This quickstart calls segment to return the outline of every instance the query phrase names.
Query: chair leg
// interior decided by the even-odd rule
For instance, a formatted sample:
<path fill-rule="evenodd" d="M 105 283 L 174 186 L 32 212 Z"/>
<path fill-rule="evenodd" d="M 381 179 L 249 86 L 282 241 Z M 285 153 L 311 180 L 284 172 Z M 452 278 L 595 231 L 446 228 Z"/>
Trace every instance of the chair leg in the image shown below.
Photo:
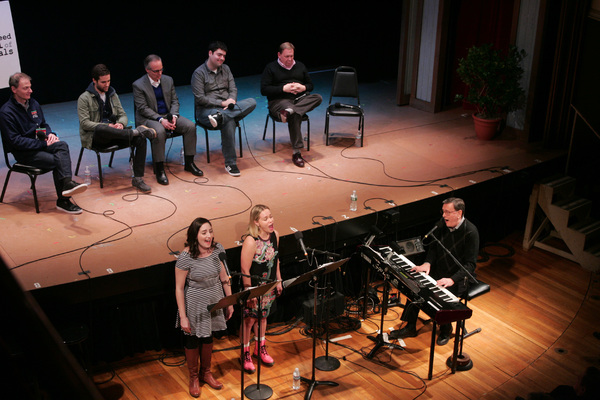
<path fill-rule="evenodd" d="M 78 174 L 82 158 L 83 153 L 84 151 L 84 147 L 82 146 L 80 151 L 76 167 L 75 172 L 75 176 L 78 176 Z"/>
<path fill-rule="evenodd" d="M 272 150 L 274 154 L 276 151 L 276 122 L 273 118 L 273 134 L 272 145 L 273 149 Z"/>
<path fill-rule="evenodd" d="M 324 132 L 326 137 L 326 146 L 330 145 L 329 144 L 329 114 L 327 111 L 326 115 Z"/>
<path fill-rule="evenodd" d="M 307 151 L 310 151 L 310 119 L 307 119 Z"/>
<path fill-rule="evenodd" d="M 269 121 L 269 115 L 267 112 L 267 115 L 265 125 L 263 132 L 263 139 L 264 141 L 266 137 L 266 133 Z"/>
<path fill-rule="evenodd" d="M 206 150 L 206 153 L 207 163 L 210 163 L 210 157 L 209 138 L 209 134 L 207 129 L 203 127 L 205 131 Z"/>
<path fill-rule="evenodd" d="M 40 213 L 36 187 L 35 185 L 37 177 L 36 175 L 30 175 L 28 174 L 30 178 L 32 191 L 34 200 L 35 210 L 36 208 L 36 213 Z"/>
<path fill-rule="evenodd" d="M 103 177 L 101 160 L 100 153 L 98 152 L 96 152 L 97 157 L 97 161 L 99 176 L 100 188 L 103 188 Z"/>
<path fill-rule="evenodd" d="M 109 161 L 108 167 L 109 166 L 111 169 L 112 167 L 113 160 L 114 158 L 114 153 L 116 152 L 112 151 L 111 154 Z"/>
<path fill-rule="evenodd" d="M 238 123 L 237 129 L 238 127 L 239 139 L 239 157 L 242 158 L 243 158 L 243 149 L 242 136 L 242 132 L 241 128 Z"/>
<path fill-rule="evenodd" d="M 9 169 L 6 176 L 5 181 L 3 188 L 2 193 L 0 197 L 0 203 L 3 202 L 9 179 L 12 172 L 13 171 Z"/>

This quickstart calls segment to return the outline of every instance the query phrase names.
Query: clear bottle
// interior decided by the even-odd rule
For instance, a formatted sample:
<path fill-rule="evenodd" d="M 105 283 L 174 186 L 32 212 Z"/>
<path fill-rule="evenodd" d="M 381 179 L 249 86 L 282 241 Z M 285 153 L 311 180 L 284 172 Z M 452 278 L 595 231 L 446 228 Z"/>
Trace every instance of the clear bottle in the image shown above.
<path fill-rule="evenodd" d="M 180 161 L 181 165 L 185 165 L 185 158 L 183 146 L 180 153 Z"/>
<path fill-rule="evenodd" d="M 87 167 L 86 165 L 84 173 L 84 184 L 89 185 L 87 186 L 91 185 L 91 172 L 88 165 Z"/>
<path fill-rule="evenodd" d="M 357 197 L 356 190 L 353 190 L 351 197 L 350 206 L 350 211 L 357 211 Z"/>
<path fill-rule="evenodd" d="M 297 390 L 301 389 L 300 388 L 301 377 L 300 376 L 299 368 L 295 368 L 294 372 L 293 373 L 293 382 L 292 389 Z"/>

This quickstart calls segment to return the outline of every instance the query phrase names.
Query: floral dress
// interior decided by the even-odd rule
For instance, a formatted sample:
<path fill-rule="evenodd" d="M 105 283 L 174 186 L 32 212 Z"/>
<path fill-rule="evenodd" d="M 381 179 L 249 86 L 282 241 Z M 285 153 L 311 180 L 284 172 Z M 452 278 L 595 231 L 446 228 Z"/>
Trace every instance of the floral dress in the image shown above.
<path fill-rule="evenodd" d="M 259 276 L 263 278 L 272 280 L 276 279 L 276 270 L 278 258 L 278 250 L 276 233 L 270 233 L 269 239 L 265 241 L 259 237 L 254 237 L 256 244 L 256 249 L 250 270 L 250 275 Z M 275 307 L 276 290 L 274 289 L 262 296 L 262 300 L 261 304 L 262 310 L 262 314 L 261 318 L 266 318 Z M 258 304 L 253 308 L 244 308 L 244 317 L 258 318 Z M 261 281 L 260 283 L 257 278 L 252 278 L 251 281 L 252 286 L 258 286 L 269 282 Z"/>

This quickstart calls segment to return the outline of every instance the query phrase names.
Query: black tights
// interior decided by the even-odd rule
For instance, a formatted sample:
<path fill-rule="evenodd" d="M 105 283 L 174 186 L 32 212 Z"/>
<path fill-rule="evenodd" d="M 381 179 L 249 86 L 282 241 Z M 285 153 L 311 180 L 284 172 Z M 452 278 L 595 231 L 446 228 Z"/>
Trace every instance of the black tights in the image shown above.
<path fill-rule="evenodd" d="M 199 337 L 192 335 L 184 335 L 184 347 L 187 349 L 195 349 L 199 348 L 201 344 L 212 344 L 213 342 L 213 336 L 199 338 Z"/>

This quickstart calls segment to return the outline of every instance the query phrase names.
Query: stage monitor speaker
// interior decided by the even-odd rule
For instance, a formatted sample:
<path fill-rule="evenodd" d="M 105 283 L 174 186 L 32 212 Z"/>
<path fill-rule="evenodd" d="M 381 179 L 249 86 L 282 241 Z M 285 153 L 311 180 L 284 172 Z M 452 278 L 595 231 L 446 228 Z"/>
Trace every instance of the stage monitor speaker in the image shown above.
<path fill-rule="evenodd" d="M 329 307 L 328 312 L 329 312 L 328 317 L 325 313 L 325 308 L 322 303 L 324 300 L 321 295 L 317 296 L 316 319 L 316 324 L 320 326 L 323 322 L 326 316 L 331 319 L 340 315 L 344 312 L 345 306 L 345 300 L 344 295 L 338 292 L 333 292 L 329 297 L 326 304 Z M 313 327 L 314 307 L 314 299 L 310 298 L 302 303 L 304 321 L 309 327 Z"/>
<path fill-rule="evenodd" d="M 425 251 L 421 239 L 418 237 L 413 238 L 397 242 L 402 254 L 406 256 L 417 254 L 421 253 Z"/>

